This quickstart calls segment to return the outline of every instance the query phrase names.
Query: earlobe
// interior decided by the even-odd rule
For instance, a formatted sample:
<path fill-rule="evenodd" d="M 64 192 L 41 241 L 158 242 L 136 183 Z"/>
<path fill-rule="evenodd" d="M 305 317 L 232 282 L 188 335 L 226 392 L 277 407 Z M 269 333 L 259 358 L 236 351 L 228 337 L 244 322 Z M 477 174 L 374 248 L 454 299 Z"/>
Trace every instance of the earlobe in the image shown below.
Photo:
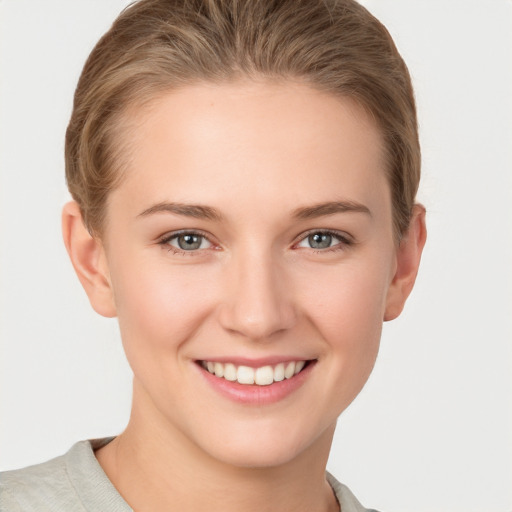
<path fill-rule="evenodd" d="M 74 200 L 64 206 L 62 214 L 62 230 L 65 245 L 73 266 L 94 310 L 104 317 L 116 317 L 116 311 L 113 294 L 104 247 L 100 240 L 90 234 L 83 222 L 79 206 Z"/>
<path fill-rule="evenodd" d="M 401 241 L 397 249 L 396 270 L 389 288 L 386 303 L 386 307 L 384 317 L 384 321 L 389 321 L 394 319 L 399 316 L 403 309 L 406 300 L 413 288 L 416 278 L 424 245 L 426 240 L 425 209 L 421 204 L 415 204 L 409 228 Z"/>

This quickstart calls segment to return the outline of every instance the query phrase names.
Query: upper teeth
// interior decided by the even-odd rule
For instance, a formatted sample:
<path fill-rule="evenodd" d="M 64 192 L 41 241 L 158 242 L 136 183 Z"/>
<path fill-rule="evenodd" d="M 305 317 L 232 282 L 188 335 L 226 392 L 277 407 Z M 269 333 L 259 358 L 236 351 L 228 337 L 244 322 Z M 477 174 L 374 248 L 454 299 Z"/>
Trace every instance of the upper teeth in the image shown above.
<path fill-rule="evenodd" d="M 236 381 L 241 384 L 269 385 L 292 377 L 300 372 L 304 368 L 306 361 L 293 361 L 286 363 L 280 363 L 274 366 L 269 365 L 257 368 L 245 366 L 237 366 L 232 363 L 225 363 L 206 361 L 202 361 L 202 366 L 212 374 L 230 381 Z"/>

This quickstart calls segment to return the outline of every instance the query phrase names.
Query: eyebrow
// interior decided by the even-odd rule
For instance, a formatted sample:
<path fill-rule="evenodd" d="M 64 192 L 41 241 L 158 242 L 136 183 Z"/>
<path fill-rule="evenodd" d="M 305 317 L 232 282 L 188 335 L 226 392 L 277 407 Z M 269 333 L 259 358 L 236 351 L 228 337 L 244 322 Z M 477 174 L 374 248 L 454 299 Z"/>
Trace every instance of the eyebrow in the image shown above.
<path fill-rule="evenodd" d="M 223 218 L 219 211 L 213 208 L 208 206 L 168 202 L 163 202 L 154 205 L 140 213 L 137 217 L 144 217 L 158 213 L 168 213 L 195 218 L 219 221 Z"/>
<path fill-rule="evenodd" d="M 170 202 L 163 202 L 153 205 L 142 212 L 136 217 L 146 217 L 158 213 L 168 213 L 200 219 L 205 219 L 215 221 L 219 221 L 223 220 L 222 214 L 214 208 L 208 206 Z M 369 208 L 362 204 L 351 201 L 332 201 L 294 209 L 292 216 L 297 219 L 302 220 L 311 219 L 334 214 L 350 212 L 363 213 L 372 216 Z"/>
<path fill-rule="evenodd" d="M 369 208 L 362 204 L 352 201 L 330 201 L 332 202 L 321 203 L 310 206 L 298 208 L 294 210 L 293 215 L 296 219 L 305 220 L 340 213 L 352 212 L 357 213 L 363 213 L 372 216 Z"/>

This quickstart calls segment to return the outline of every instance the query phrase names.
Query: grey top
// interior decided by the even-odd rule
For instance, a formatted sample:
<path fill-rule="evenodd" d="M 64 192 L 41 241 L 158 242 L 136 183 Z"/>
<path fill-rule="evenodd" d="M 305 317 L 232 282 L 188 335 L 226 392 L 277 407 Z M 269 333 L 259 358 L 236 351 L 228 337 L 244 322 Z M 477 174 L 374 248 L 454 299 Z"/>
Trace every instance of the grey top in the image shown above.
<path fill-rule="evenodd" d="M 77 442 L 66 454 L 44 463 L 17 470 L 0 473 L 0 512 L 133 512 L 130 506 L 126 503 L 110 481 L 97 461 L 93 451 L 113 440 L 113 438 Z M 347 487 L 340 483 L 327 472 L 327 478 L 337 497 L 342 512 L 373 512 L 363 507 Z"/>

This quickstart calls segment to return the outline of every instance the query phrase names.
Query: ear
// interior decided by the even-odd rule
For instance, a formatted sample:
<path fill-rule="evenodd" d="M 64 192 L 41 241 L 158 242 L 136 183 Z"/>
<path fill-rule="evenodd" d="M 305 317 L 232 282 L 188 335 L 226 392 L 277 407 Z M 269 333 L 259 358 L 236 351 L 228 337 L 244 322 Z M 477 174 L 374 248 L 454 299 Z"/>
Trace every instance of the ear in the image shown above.
<path fill-rule="evenodd" d="M 107 317 L 116 317 L 116 311 L 113 294 L 104 247 L 99 238 L 92 236 L 84 225 L 79 206 L 74 200 L 64 206 L 62 214 L 62 227 L 64 242 L 73 266 L 94 310 L 101 315 Z"/>
<path fill-rule="evenodd" d="M 397 249 L 396 262 L 396 270 L 389 288 L 386 303 L 386 307 L 384 317 L 384 321 L 389 321 L 394 319 L 399 316 L 403 309 L 406 300 L 413 288 L 416 278 L 423 249 L 426 239 L 425 209 L 421 204 L 416 204 L 413 209 L 413 212 L 409 228 L 402 239 Z"/>

